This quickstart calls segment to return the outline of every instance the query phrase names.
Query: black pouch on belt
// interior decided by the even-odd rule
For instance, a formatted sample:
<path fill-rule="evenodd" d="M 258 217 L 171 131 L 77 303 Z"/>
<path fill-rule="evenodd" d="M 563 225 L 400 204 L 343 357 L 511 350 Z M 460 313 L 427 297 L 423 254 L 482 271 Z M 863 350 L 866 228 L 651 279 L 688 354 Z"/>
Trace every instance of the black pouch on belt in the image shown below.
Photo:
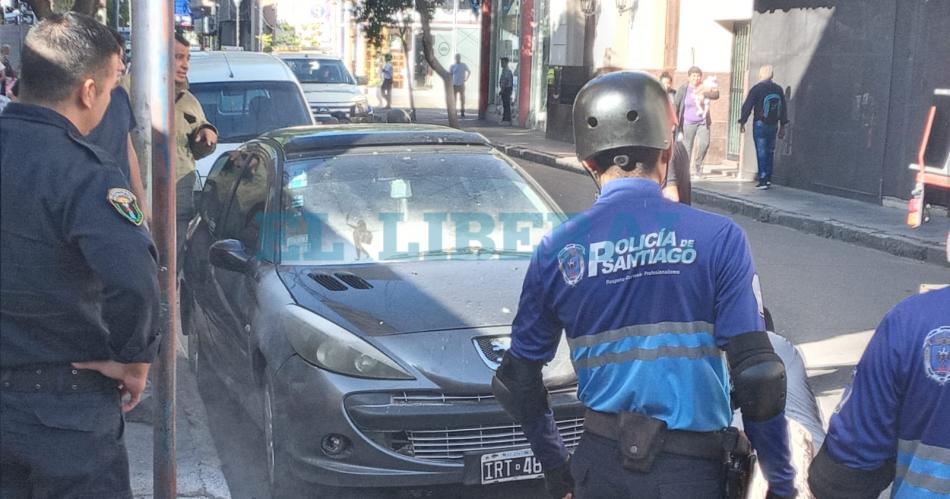
<path fill-rule="evenodd" d="M 752 478 L 757 455 L 752 452 L 751 444 L 745 434 L 734 427 L 724 429 L 723 439 L 725 487 L 724 495 L 725 499 L 740 499 L 745 497 Z"/>
<path fill-rule="evenodd" d="M 621 412 L 618 416 L 618 422 L 620 431 L 619 442 L 623 457 L 623 468 L 633 471 L 645 473 L 651 471 L 654 462 L 658 454 L 663 450 L 667 428 L 667 424 L 662 420 L 633 412 Z"/>

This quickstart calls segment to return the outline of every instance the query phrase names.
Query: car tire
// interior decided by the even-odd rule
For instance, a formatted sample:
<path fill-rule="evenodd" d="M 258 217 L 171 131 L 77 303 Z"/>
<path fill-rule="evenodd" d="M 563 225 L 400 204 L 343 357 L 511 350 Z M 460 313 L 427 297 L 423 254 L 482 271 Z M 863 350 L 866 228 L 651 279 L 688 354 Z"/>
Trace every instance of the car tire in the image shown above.
<path fill-rule="evenodd" d="M 205 355 L 203 355 L 201 343 L 201 322 L 204 313 L 196 309 L 192 315 L 189 333 L 186 337 L 187 345 L 187 358 L 188 364 L 194 376 L 196 384 L 203 400 L 207 404 L 214 404 L 221 403 L 227 395 L 227 387 L 220 377 L 214 371 Z"/>
<path fill-rule="evenodd" d="M 272 499 L 295 499 L 303 497 L 314 498 L 353 499 L 378 499 L 379 491 L 372 489 L 350 488 L 342 488 L 302 482 L 291 471 L 290 458 L 286 451 L 287 431 L 280 426 L 280 418 L 273 417 L 280 409 L 274 394 L 273 384 L 269 376 L 265 374 L 263 386 L 263 414 L 265 466 Z"/>
<path fill-rule="evenodd" d="M 285 445 L 286 434 L 275 415 L 280 410 L 275 397 L 273 385 L 269 375 L 265 374 L 263 386 L 263 413 L 262 418 L 264 430 L 264 453 L 268 482 L 272 499 L 281 499 L 299 497 L 297 493 L 301 488 L 290 470 L 290 461 L 285 450 Z"/>

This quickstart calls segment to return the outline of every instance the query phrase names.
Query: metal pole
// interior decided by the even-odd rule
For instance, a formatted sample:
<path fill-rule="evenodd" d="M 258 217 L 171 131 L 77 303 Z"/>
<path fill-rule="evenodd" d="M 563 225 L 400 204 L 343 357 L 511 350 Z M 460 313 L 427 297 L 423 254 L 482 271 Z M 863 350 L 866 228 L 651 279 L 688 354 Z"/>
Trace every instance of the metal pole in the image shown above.
<path fill-rule="evenodd" d="M 454 64 L 454 55 L 459 53 L 458 44 L 458 6 L 459 0 L 453 0 L 453 10 L 452 33 L 452 48 L 451 63 Z"/>
<path fill-rule="evenodd" d="M 239 47 L 241 46 L 240 41 L 240 28 L 241 6 L 242 0 L 234 0 L 234 4 L 236 8 L 235 35 L 235 45 Z"/>
<path fill-rule="evenodd" d="M 132 43 L 131 74 L 131 97 L 134 114 L 137 124 L 132 133 L 132 138 L 138 160 L 147 197 L 147 206 L 151 209 L 153 205 L 152 200 L 151 180 L 152 172 L 151 163 L 152 149 L 150 119 L 151 115 L 151 108 L 149 100 L 149 82 L 154 71 L 151 67 L 153 60 L 153 56 L 145 47 L 148 36 L 149 22 L 148 13 L 146 9 L 147 0 L 133 0 L 135 4 L 130 18 L 132 23 L 131 39 Z"/>
<path fill-rule="evenodd" d="M 151 175 L 152 235 L 158 247 L 162 313 L 159 324 L 162 343 L 159 356 L 152 369 L 152 378 L 157 405 L 154 421 L 153 452 L 153 495 L 155 499 L 174 499 L 177 495 L 175 451 L 176 325 L 178 315 L 176 281 L 175 135 L 173 114 L 174 104 L 174 74 L 173 3 L 144 0 L 135 0 L 133 31 L 134 44 L 133 89 L 136 117 L 142 130 L 137 130 L 136 136 L 143 133 L 151 138 L 150 154 L 142 164 Z"/>
<path fill-rule="evenodd" d="M 485 120 L 489 103 L 489 96 L 494 95 L 495 85 L 491 78 L 494 62 L 492 58 L 491 48 L 492 4 L 491 0 L 482 0 L 480 5 L 481 15 L 481 33 L 480 31 L 481 44 L 479 56 L 480 61 L 479 86 L 479 102 L 478 113 L 479 119 Z"/>

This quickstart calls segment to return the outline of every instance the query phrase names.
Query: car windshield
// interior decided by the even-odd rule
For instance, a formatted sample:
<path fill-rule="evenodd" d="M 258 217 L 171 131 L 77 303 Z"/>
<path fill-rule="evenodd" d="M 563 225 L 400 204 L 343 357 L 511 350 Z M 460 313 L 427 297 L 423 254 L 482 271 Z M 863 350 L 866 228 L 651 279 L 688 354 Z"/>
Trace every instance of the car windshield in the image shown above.
<path fill-rule="evenodd" d="M 208 120 L 218 129 L 220 143 L 238 143 L 247 141 L 272 130 L 285 127 L 313 124 L 308 107 L 295 83 L 287 81 L 266 81 L 264 82 L 213 82 L 192 84 L 189 89 L 199 101 Z"/>
<path fill-rule="evenodd" d="M 388 261 L 406 261 L 462 259 L 528 258 L 543 236 L 564 218 L 507 161 L 491 153 L 458 148 L 422 152 L 390 149 L 354 152 L 290 162 L 285 168 L 281 225 L 281 262 L 286 264 L 333 265 Z"/>
<path fill-rule="evenodd" d="M 301 83 L 340 84 L 355 85 L 356 83 L 342 62 L 337 60 L 329 59 L 295 58 L 282 59 L 291 69 Z"/>

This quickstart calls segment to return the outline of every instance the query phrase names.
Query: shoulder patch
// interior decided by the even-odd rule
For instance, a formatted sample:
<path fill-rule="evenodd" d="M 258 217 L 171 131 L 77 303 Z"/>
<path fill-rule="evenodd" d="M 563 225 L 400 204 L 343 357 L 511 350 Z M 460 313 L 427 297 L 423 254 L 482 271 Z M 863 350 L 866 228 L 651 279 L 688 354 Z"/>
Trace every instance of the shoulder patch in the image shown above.
<path fill-rule="evenodd" d="M 140 226 L 144 221 L 144 215 L 137 202 L 135 195 L 129 190 L 122 188 L 112 188 L 108 190 L 107 200 L 117 211 L 121 216 L 129 221 L 136 226 Z"/>
<path fill-rule="evenodd" d="M 566 284 L 573 287 L 583 279 L 586 268 L 585 248 L 578 244 L 567 244 L 558 254 L 559 269 Z"/>
<path fill-rule="evenodd" d="M 923 358 L 925 371 L 928 377 L 934 380 L 941 385 L 945 384 L 950 378 L 950 326 L 942 326 L 933 330 L 926 336 L 923 347 Z"/>

